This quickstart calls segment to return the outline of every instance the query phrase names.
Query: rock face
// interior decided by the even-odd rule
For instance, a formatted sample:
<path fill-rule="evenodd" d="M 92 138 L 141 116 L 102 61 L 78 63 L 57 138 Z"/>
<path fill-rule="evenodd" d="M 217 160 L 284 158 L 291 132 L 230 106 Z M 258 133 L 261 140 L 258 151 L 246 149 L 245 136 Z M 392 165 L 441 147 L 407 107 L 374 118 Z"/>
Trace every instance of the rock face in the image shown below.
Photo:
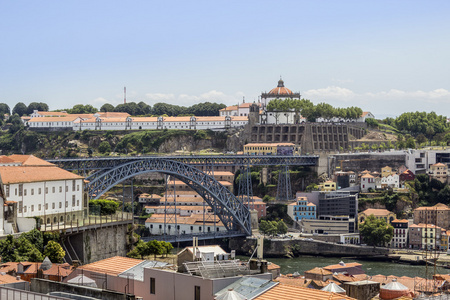
<path fill-rule="evenodd" d="M 206 139 L 196 140 L 191 136 L 177 136 L 179 137 L 167 139 L 163 142 L 158 149 L 158 152 L 163 153 L 171 153 L 178 150 L 187 151 L 195 151 L 209 148 L 213 148 L 214 140 L 212 139 L 204 140 Z"/>

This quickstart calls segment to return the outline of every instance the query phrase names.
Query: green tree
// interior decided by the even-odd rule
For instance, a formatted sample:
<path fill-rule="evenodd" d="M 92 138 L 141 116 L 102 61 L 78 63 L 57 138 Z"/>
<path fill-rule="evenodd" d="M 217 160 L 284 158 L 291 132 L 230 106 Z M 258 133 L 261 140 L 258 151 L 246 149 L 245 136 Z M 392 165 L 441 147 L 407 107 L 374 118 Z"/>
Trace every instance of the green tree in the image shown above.
<path fill-rule="evenodd" d="M 102 112 L 113 112 L 114 110 L 114 106 L 112 104 L 106 103 L 100 108 L 101 113 Z"/>
<path fill-rule="evenodd" d="M 170 255 L 171 250 L 174 248 L 172 244 L 169 242 L 161 241 L 160 243 L 163 249 L 163 253 L 166 257 L 169 253 Z"/>
<path fill-rule="evenodd" d="M 0 103 L 0 119 L 3 119 L 4 114 L 11 115 L 10 107 L 5 103 Z"/>
<path fill-rule="evenodd" d="M 163 245 L 159 241 L 155 240 L 152 240 L 147 242 L 147 251 L 148 255 L 154 255 L 155 258 L 155 260 L 157 255 L 161 255 L 164 253 L 165 249 Z"/>
<path fill-rule="evenodd" d="M 376 219 L 374 215 L 370 215 L 370 216 L 366 218 L 364 222 L 360 226 L 360 233 L 364 240 L 368 245 L 377 246 L 382 246 L 387 243 L 390 242 L 393 236 L 393 228 L 389 223 L 388 225 L 384 219 Z"/>
<path fill-rule="evenodd" d="M 24 103 L 20 102 L 18 102 L 14 107 L 12 113 L 12 114 L 16 114 L 20 117 L 26 114 L 27 112 L 27 107 Z"/>
<path fill-rule="evenodd" d="M 113 200 L 98 199 L 96 200 L 90 200 L 89 203 L 90 208 L 90 212 L 94 214 L 106 215 L 110 215 L 115 213 L 119 207 L 119 203 Z"/>
<path fill-rule="evenodd" d="M 105 141 L 101 142 L 98 148 L 98 151 L 103 154 L 107 154 L 111 152 L 111 146 L 109 142 L 108 141 Z"/>
<path fill-rule="evenodd" d="M 40 102 L 32 102 L 28 105 L 27 110 L 27 112 L 25 112 L 29 115 L 33 113 L 35 111 L 33 110 L 42 111 L 48 111 L 49 109 L 48 105 L 46 103 Z"/>
<path fill-rule="evenodd" d="M 277 233 L 280 234 L 284 235 L 285 234 L 288 232 L 288 228 L 287 226 L 282 219 L 280 219 L 277 224 Z"/>
<path fill-rule="evenodd" d="M 406 148 L 408 148 L 415 149 L 416 147 L 415 140 L 411 137 L 409 137 L 406 141 L 406 145 L 405 143 Z"/>
<path fill-rule="evenodd" d="M 44 257 L 45 256 L 49 258 L 51 262 L 56 263 L 62 263 L 65 255 L 65 251 L 63 249 L 60 244 L 54 241 L 49 241 L 45 247 L 44 253 Z"/>

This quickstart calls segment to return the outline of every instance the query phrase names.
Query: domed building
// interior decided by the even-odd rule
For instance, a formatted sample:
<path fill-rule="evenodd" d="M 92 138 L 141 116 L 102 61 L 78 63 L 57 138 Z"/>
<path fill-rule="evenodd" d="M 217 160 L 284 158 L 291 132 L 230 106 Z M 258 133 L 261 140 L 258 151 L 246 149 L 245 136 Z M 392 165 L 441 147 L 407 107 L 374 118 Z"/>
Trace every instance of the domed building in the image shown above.
<path fill-rule="evenodd" d="M 272 89 L 267 93 L 262 93 L 261 96 L 261 101 L 263 108 L 267 107 L 267 104 L 273 99 L 284 99 L 288 98 L 295 99 L 300 99 L 300 93 L 296 93 L 292 92 L 293 91 L 289 89 L 284 86 L 284 82 L 281 78 L 279 79 L 277 87 L 276 87 Z"/>

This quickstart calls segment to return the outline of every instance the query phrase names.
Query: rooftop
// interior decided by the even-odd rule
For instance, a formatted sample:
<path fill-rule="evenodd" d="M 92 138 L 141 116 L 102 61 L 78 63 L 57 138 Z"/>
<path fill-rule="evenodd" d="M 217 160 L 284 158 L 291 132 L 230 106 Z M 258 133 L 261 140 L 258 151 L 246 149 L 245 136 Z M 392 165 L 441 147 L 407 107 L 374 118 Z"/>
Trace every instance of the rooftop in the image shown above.
<path fill-rule="evenodd" d="M 304 287 L 288 285 L 286 284 L 278 284 L 278 285 L 254 299 L 257 300 L 278 300 L 282 299 L 297 300 L 303 300 L 307 299 L 316 300 L 344 300 L 348 299 L 353 300 L 355 299 L 341 294 L 332 293 L 325 291 L 317 290 Z"/>
<path fill-rule="evenodd" d="M 118 256 L 113 257 L 109 258 L 85 265 L 79 267 L 79 269 L 100 273 L 103 273 L 111 275 L 118 275 L 136 266 L 145 261 L 143 260 Z"/>

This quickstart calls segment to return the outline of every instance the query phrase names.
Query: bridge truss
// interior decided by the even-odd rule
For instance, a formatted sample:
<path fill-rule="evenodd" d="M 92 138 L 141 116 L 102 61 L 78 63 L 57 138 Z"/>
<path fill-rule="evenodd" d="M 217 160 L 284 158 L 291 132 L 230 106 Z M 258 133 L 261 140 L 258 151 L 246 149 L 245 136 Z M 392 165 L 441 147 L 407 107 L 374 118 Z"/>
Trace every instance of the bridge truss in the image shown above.
<path fill-rule="evenodd" d="M 170 175 L 182 181 L 199 194 L 208 204 L 223 223 L 228 232 L 232 232 L 241 231 L 248 235 L 251 235 L 250 213 L 247 207 L 228 190 L 211 176 L 193 167 L 178 161 L 159 157 L 147 158 L 139 160 L 133 160 L 114 167 L 103 172 L 97 172 L 89 177 L 90 182 L 86 186 L 89 194 L 92 198 L 97 199 L 107 191 L 119 183 L 123 181 L 138 175 L 151 172 L 157 172 Z"/>

